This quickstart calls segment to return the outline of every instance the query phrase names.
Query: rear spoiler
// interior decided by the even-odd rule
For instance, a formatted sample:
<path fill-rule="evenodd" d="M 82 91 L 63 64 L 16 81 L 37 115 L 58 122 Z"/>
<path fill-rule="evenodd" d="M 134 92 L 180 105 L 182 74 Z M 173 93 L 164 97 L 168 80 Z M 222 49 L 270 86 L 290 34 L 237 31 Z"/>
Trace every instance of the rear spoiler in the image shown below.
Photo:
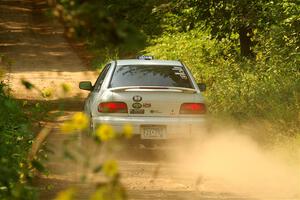
<path fill-rule="evenodd" d="M 110 88 L 110 91 L 117 92 L 135 91 L 166 91 L 175 92 L 192 93 L 196 93 L 196 90 L 192 88 L 177 87 L 159 86 L 124 86 L 126 87 L 122 87 Z"/>

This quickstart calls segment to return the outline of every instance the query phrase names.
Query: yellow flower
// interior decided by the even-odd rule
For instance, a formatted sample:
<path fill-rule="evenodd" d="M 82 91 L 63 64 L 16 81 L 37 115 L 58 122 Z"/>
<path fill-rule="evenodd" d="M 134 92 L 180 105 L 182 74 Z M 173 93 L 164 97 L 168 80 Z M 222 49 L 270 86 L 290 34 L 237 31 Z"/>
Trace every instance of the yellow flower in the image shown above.
<path fill-rule="evenodd" d="M 53 200 L 70 200 L 74 199 L 75 194 L 76 190 L 73 188 L 69 188 L 67 189 L 62 191 L 58 193 L 55 199 Z"/>
<path fill-rule="evenodd" d="M 64 122 L 60 127 L 61 132 L 64 133 L 71 133 L 75 131 L 75 129 L 72 123 L 68 122 Z"/>
<path fill-rule="evenodd" d="M 133 133 L 133 127 L 129 124 L 125 124 L 123 127 L 123 133 L 126 138 L 131 138 Z"/>
<path fill-rule="evenodd" d="M 95 191 L 90 197 L 90 200 L 104 200 L 108 198 L 106 198 L 107 190 L 105 187 L 101 187 Z"/>
<path fill-rule="evenodd" d="M 20 173 L 19 176 L 20 181 L 19 179 L 19 181 L 22 183 L 25 183 L 25 174 L 24 173 Z"/>
<path fill-rule="evenodd" d="M 66 93 L 70 92 L 71 88 L 71 86 L 70 85 L 66 83 L 62 83 L 61 86 L 63 90 L 64 93 Z"/>
<path fill-rule="evenodd" d="M 79 131 L 81 131 L 88 127 L 89 121 L 88 117 L 83 113 L 79 112 L 73 115 L 70 121 L 64 122 L 60 127 L 61 132 L 66 133 L 75 133 Z"/>
<path fill-rule="evenodd" d="M 111 126 L 107 124 L 102 124 L 97 128 L 96 132 L 96 136 L 102 141 L 107 141 L 114 138 L 115 137 L 115 133 L 112 127 L 113 126 Z"/>
<path fill-rule="evenodd" d="M 53 92 L 51 88 L 47 88 L 45 89 L 44 89 L 41 91 L 42 95 L 44 98 L 51 97 L 53 93 Z"/>
<path fill-rule="evenodd" d="M 118 171 L 118 165 L 116 161 L 114 160 L 108 160 L 103 164 L 102 169 L 104 174 L 109 177 L 115 177 L 113 176 L 117 175 Z"/>
<path fill-rule="evenodd" d="M 83 113 L 81 112 L 77 112 L 79 113 L 75 113 L 72 117 L 71 122 L 75 128 L 75 129 L 80 130 L 82 130 L 88 127 L 89 121 L 88 117 Z"/>

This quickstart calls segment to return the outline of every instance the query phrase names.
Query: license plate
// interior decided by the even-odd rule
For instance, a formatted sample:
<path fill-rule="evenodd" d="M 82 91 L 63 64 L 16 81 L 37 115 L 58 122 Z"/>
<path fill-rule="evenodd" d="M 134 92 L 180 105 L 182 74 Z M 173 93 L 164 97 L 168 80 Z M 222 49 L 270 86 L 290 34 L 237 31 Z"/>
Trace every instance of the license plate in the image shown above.
<path fill-rule="evenodd" d="M 141 139 L 166 139 L 166 127 L 164 126 L 141 126 Z"/>

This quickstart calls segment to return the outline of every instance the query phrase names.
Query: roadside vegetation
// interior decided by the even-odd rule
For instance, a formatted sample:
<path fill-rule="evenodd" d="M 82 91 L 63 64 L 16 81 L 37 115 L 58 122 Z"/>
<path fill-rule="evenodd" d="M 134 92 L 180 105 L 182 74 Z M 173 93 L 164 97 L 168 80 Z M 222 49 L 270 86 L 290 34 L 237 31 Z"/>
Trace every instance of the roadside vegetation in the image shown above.
<path fill-rule="evenodd" d="M 7 83 L 6 71 L 4 69 L 9 67 L 14 61 L 4 55 L 0 54 L 0 134 L 0 175 L 0 199 L 19 200 L 33 200 L 38 198 L 38 191 L 34 184 L 34 178 L 38 172 L 46 172 L 46 171 L 41 161 L 45 159 L 45 148 L 37 149 L 35 153 L 32 149 L 36 135 L 40 128 L 37 126 L 37 122 L 41 121 L 47 112 L 44 106 L 39 104 L 30 104 L 26 101 L 15 100 L 11 93 L 11 89 Z M 34 87 L 31 83 L 23 80 L 24 89 L 30 90 Z M 41 147 L 44 144 L 40 144 Z"/>
<path fill-rule="evenodd" d="M 208 90 L 205 94 L 210 112 L 215 116 L 230 118 L 238 122 L 259 122 L 263 124 L 268 124 L 267 136 L 276 140 L 280 137 L 295 137 L 299 134 L 300 106 L 299 102 L 300 96 L 300 63 L 299 58 L 300 42 L 299 38 L 300 6 L 295 0 L 281 1 L 255 1 L 251 0 L 237 1 L 193 0 L 159 1 L 155 0 L 147 1 L 140 0 L 130 1 L 96 1 L 60 0 L 53 10 L 54 14 L 64 21 L 67 27 L 66 31 L 69 36 L 76 37 L 85 42 L 90 50 L 94 53 L 94 66 L 100 68 L 108 59 L 123 58 L 133 58 L 141 54 L 153 55 L 158 59 L 180 59 L 192 70 L 198 82 L 203 82 L 207 84 Z"/>
<path fill-rule="evenodd" d="M 36 199 L 36 189 L 30 185 L 32 180 L 34 165 L 39 165 L 37 161 L 30 162 L 28 158 L 34 136 L 32 129 L 31 123 L 28 119 L 28 116 L 24 112 L 23 107 L 15 100 L 10 97 L 7 93 L 7 87 L 2 81 L 0 84 L 0 132 L 1 136 L 0 143 L 0 193 L 0 199 Z"/>

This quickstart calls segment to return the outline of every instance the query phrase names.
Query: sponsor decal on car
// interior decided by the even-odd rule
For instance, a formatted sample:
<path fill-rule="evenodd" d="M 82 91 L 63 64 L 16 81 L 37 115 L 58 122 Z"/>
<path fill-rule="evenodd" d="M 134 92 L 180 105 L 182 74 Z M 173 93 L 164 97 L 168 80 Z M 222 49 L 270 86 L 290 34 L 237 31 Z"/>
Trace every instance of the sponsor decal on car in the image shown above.
<path fill-rule="evenodd" d="M 143 103 L 143 107 L 146 108 L 150 108 L 151 107 L 151 103 Z"/>
<path fill-rule="evenodd" d="M 142 101 L 142 97 L 138 95 L 134 96 L 133 97 L 133 101 L 138 102 Z"/>
<path fill-rule="evenodd" d="M 145 110 L 143 109 L 130 109 L 130 114 L 144 114 L 145 112 Z"/>
<path fill-rule="evenodd" d="M 140 103 L 134 103 L 133 102 L 132 107 L 136 109 L 140 109 L 143 105 Z"/>

